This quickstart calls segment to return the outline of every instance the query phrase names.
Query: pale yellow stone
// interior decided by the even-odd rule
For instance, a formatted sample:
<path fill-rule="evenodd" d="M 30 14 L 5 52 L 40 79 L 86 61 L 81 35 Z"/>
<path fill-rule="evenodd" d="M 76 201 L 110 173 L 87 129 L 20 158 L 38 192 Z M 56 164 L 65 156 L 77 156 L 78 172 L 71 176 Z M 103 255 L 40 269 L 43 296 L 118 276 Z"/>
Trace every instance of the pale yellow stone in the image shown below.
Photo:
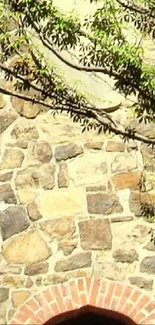
<path fill-rule="evenodd" d="M 70 216 L 78 214 L 86 213 L 86 197 L 84 189 L 78 188 L 67 188 L 69 189 L 61 190 L 63 189 L 52 191 L 47 191 L 35 202 L 37 203 L 40 214 L 46 219 L 51 219 L 56 217 L 65 216 Z"/>
<path fill-rule="evenodd" d="M 10 288 L 20 288 L 24 286 L 25 278 L 22 276 L 11 276 L 7 275 L 3 277 L 3 282 L 2 280 L 3 285 L 4 285 Z"/>
<path fill-rule="evenodd" d="M 20 150 L 16 149 L 7 149 L 4 153 L 3 158 L 2 156 L 2 161 L 0 165 L 0 170 L 7 169 L 9 169 L 21 167 L 24 157 L 23 151 L 22 153 Z"/>
<path fill-rule="evenodd" d="M 20 264 L 18 263 L 28 264 L 40 262 L 45 260 L 51 255 L 51 251 L 44 240 L 41 236 L 38 230 L 33 229 L 28 231 L 27 231 L 18 235 L 14 238 L 9 239 L 8 241 L 4 243 L 3 248 L 3 255 L 6 261 L 9 263 Z"/>
<path fill-rule="evenodd" d="M 98 151 L 100 152 L 89 152 L 84 155 L 73 160 L 68 161 L 68 173 L 71 181 L 77 186 L 82 185 L 87 185 L 85 186 L 99 184 L 106 185 L 107 183 L 107 162 L 108 162 L 107 158 L 107 154 L 103 151 Z"/>
<path fill-rule="evenodd" d="M 12 297 L 13 307 L 18 307 L 23 304 L 26 299 L 30 296 L 30 292 L 25 290 L 20 290 L 22 291 L 15 291 L 12 293 Z"/>
<path fill-rule="evenodd" d="M 30 202 L 34 201 L 34 200 L 36 196 L 36 195 L 33 191 L 25 189 L 26 190 L 21 190 L 23 189 L 19 190 L 18 189 L 17 194 L 18 198 L 20 203 L 22 204 L 26 204 Z"/>

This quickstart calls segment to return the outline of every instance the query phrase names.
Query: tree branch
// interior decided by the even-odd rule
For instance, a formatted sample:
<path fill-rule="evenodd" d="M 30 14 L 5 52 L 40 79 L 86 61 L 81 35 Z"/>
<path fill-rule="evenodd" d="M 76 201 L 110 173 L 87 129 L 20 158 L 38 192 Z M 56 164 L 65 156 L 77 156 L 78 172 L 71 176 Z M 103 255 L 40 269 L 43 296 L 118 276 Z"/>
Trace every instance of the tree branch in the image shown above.
<path fill-rule="evenodd" d="M 105 118 L 100 115 L 95 111 L 92 110 L 94 109 L 83 109 L 85 108 L 80 109 L 76 109 L 71 106 L 70 107 L 66 107 L 62 105 L 62 107 L 58 106 L 54 106 L 50 104 L 48 104 L 41 100 L 24 95 L 19 94 L 9 91 L 4 88 L 0 87 L 0 92 L 4 94 L 13 96 L 26 101 L 41 105 L 52 110 L 53 111 L 57 111 L 77 114 L 80 118 L 80 116 L 85 117 L 89 119 L 93 119 L 97 122 L 101 125 L 104 127 L 107 127 L 107 129 L 117 135 L 119 135 L 123 137 L 124 138 L 132 139 L 140 141 L 150 145 L 155 145 L 155 139 L 150 139 L 144 136 L 143 136 L 136 132 L 132 134 L 130 131 L 126 130 L 122 130 L 118 129 L 118 127 L 111 125 L 107 121 L 106 123 Z"/>

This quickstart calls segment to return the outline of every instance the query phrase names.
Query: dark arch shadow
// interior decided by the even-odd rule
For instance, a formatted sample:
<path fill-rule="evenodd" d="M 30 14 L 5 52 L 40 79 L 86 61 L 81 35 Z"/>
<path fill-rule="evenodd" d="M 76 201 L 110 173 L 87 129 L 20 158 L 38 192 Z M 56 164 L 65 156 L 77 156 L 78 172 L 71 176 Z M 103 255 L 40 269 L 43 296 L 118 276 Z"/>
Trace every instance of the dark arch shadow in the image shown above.
<path fill-rule="evenodd" d="M 78 309 L 64 313 L 63 313 L 52 318 L 43 324 L 46 325 L 53 325 L 57 324 L 64 325 L 136 325 L 136 323 L 128 317 L 123 314 L 114 311 L 93 307 L 88 305 Z"/>

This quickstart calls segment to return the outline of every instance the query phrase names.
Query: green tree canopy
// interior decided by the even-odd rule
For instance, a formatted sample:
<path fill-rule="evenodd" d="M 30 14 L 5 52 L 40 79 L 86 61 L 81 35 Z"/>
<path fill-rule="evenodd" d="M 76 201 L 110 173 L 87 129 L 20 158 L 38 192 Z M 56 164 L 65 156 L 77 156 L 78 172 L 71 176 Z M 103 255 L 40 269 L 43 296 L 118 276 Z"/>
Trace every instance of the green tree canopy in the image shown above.
<path fill-rule="evenodd" d="M 59 75 L 57 70 L 50 60 L 50 53 L 55 56 L 67 66 L 79 71 L 102 73 L 113 79 L 115 89 L 126 96 L 135 95 L 134 106 L 137 122 L 154 123 L 155 105 L 155 67 L 145 62 L 144 55 L 143 40 L 148 36 L 153 39 L 155 38 L 155 0 L 96 0 L 96 10 L 81 21 L 75 13 L 64 13 L 55 7 L 52 0 L 0 0 L 0 43 L 1 47 L 0 56 L 0 68 L 6 79 L 12 82 L 12 88 L 0 86 L 0 92 L 23 99 L 27 101 L 39 104 L 55 113 L 60 112 L 67 112 L 75 122 L 80 122 L 84 129 L 94 128 L 101 132 L 108 132 L 120 135 L 124 140 L 135 139 L 154 145 L 155 139 L 139 134 L 135 128 L 118 125 L 108 110 L 96 107 L 83 95 L 70 85 Z M 78 52 L 77 63 L 67 59 L 63 51 L 69 51 L 73 54 Z M 9 62 L 14 56 L 18 57 L 14 65 L 10 66 Z M 93 0 L 87 0 L 90 7 Z M 43 54 L 47 52 L 49 56 Z"/>

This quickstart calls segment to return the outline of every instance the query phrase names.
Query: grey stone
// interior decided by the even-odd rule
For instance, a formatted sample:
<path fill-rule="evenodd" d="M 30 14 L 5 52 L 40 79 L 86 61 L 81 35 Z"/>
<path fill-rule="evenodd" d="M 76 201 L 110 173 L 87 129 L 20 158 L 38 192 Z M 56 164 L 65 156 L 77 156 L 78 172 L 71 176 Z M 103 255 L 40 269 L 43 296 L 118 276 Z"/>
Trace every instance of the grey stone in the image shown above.
<path fill-rule="evenodd" d="M 129 277 L 129 280 L 132 285 L 136 285 L 137 286 L 141 289 L 150 290 L 152 290 L 153 286 L 153 279 L 148 279 L 138 276 L 131 276 L 133 277 Z"/>
<path fill-rule="evenodd" d="M 8 172 L 6 173 L 0 174 L 0 182 L 5 182 L 11 179 L 13 175 L 13 172 Z"/>
<path fill-rule="evenodd" d="M 58 187 L 61 188 L 67 188 L 69 184 L 68 173 L 68 168 L 66 163 L 62 161 L 62 162 L 59 163 L 59 167 L 58 180 Z"/>
<path fill-rule="evenodd" d="M 27 140 L 38 139 L 39 137 L 39 135 L 37 129 L 35 125 L 29 122 L 21 122 L 17 124 L 16 124 L 13 129 L 11 133 L 13 139 L 20 140 Z"/>
<path fill-rule="evenodd" d="M 4 132 L 4 131 L 17 119 L 18 115 L 14 113 L 16 112 L 11 111 L 7 112 L 0 112 L 0 134 Z"/>
<path fill-rule="evenodd" d="M 40 262 L 42 263 L 37 263 L 31 264 L 26 266 L 25 269 L 24 273 L 27 275 L 32 276 L 39 274 L 44 274 L 48 272 L 48 268 L 49 266 L 47 262 Z"/>
<path fill-rule="evenodd" d="M 92 249 L 96 250 L 101 249 L 110 250 L 112 247 L 112 237 L 109 220 L 107 219 L 103 219 L 99 218 L 101 219 L 96 219 L 83 221 L 79 222 L 79 227 L 81 243 L 81 247 L 84 249 L 88 250 Z"/>
<path fill-rule="evenodd" d="M 115 158 L 111 166 L 111 171 L 114 173 L 122 171 L 129 171 L 134 169 L 137 168 L 137 163 L 136 158 L 131 155 L 132 154 L 126 153 L 122 153 L 124 154 L 118 154 Z"/>
<path fill-rule="evenodd" d="M 155 274 L 155 256 L 148 256 L 150 257 L 145 257 L 142 261 L 140 265 L 140 272 L 144 272 L 150 274 Z"/>
<path fill-rule="evenodd" d="M 68 143 L 70 144 L 60 146 L 55 149 L 55 157 L 57 162 L 62 161 L 60 160 L 65 160 L 76 157 L 78 155 L 82 154 L 83 152 L 83 148 L 80 146 L 74 143 Z"/>
<path fill-rule="evenodd" d="M 17 202 L 17 200 L 15 196 L 12 188 L 10 184 L 3 184 L 5 185 L 0 185 L 0 202 L 3 201 L 6 203 L 11 204 L 16 204 Z"/>
<path fill-rule="evenodd" d="M 119 213 L 123 211 L 123 209 L 120 203 L 119 202 L 118 198 L 115 194 L 109 193 L 99 193 L 95 194 L 88 194 L 87 197 L 88 212 L 92 214 L 103 214 L 108 215 L 114 213 Z"/>
<path fill-rule="evenodd" d="M 3 241 L 10 237 L 17 233 L 18 233 L 28 228 L 29 226 L 29 222 L 25 211 L 23 207 L 19 206 L 12 206 L 8 208 L 2 213 L 1 211 L 0 216 L 0 223 L 2 234 Z"/>
<path fill-rule="evenodd" d="M 90 267 L 92 262 L 91 259 L 91 254 L 92 253 L 88 252 L 85 253 L 82 252 L 74 255 L 73 255 L 67 259 L 61 260 L 56 262 L 55 269 L 56 272 L 65 272 L 71 270 L 73 270 L 86 267 Z"/>
<path fill-rule="evenodd" d="M 137 215 L 138 217 L 143 215 L 143 206 L 149 206 L 151 203 L 155 210 L 155 193 L 154 191 L 150 191 L 148 196 L 148 193 L 139 193 L 139 191 L 134 191 L 136 192 L 131 192 L 129 201 L 129 205 L 131 212 L 135 213 L 136 217 Z M 146 216 L 147 218 L 147 215 Z"/>
<path fill-rule="evenodd" d="M 53 156 L 51 147 L 49 143 L 43 141 L 41 142 L 37 142 L 31 145 L 30 150 L 31 151 L 34 158 L 35 159 L 36 159 L 42 163 L 47 163 L 51 160 L 52 156 Z"/>
<path fill-rule="evenodd" d="M 118 262 L 129 263 L 135 262 L 133 261 L 138 260 L 138 254 L 135 249 L 130 248 L 132 249 L 127 248 L 129 249 L 125 249 L 121 248 L 123 249 L 116 249 L 118 250 L 114 251 L 113 255 L 114 259 Z"/>
<path fill-rule="evenodd" d="M 7 288 L 0 288 L 0 303 L 4 302 L 5 301 L 9 298 L 9 289 Z"/>

